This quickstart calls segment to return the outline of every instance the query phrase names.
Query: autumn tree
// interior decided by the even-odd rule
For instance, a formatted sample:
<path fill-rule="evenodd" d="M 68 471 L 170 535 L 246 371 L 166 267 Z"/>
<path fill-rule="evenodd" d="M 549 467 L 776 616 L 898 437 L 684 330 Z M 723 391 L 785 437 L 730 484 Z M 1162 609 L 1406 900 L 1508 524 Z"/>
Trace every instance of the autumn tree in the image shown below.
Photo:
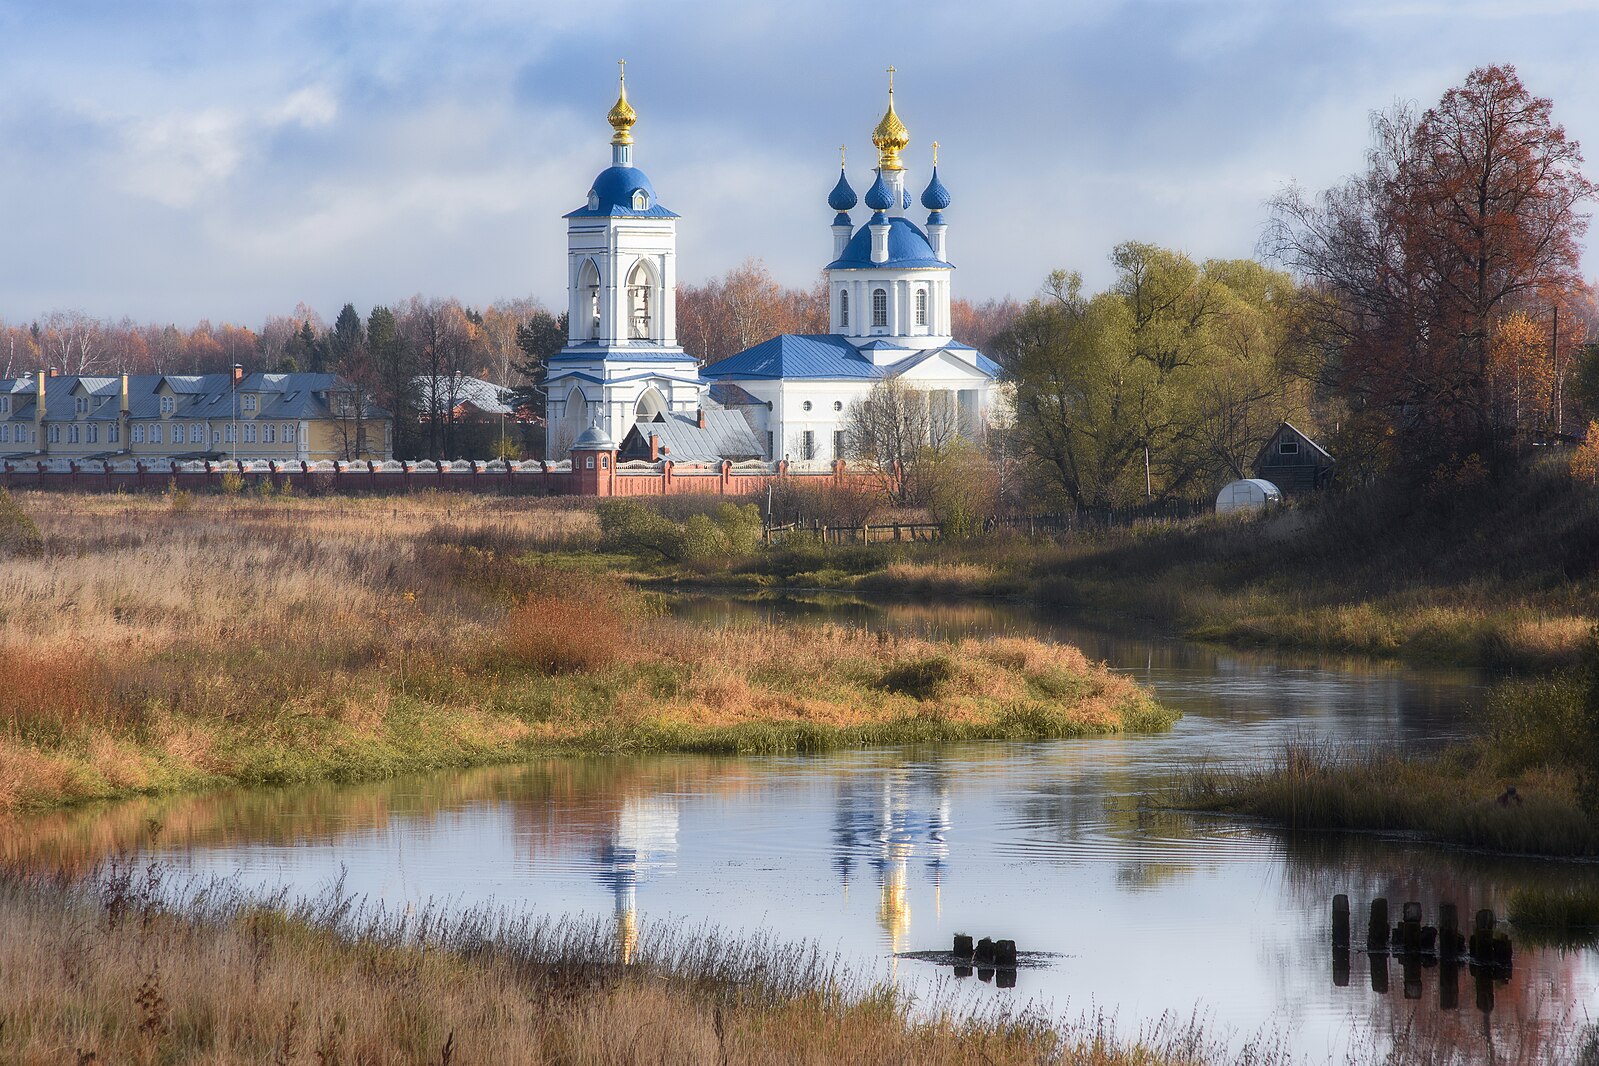
<path fill-rule="evenodd" d="M 951 299 L 950 312 L 951 329 L 954 340 L 986 352 L 994 339 L 1011 326 L 1023 310 L 1023 305 L 1008 296 L 1002 299 L 991 299 L 977 303 L 958 298 Z"/>
<path fill-rule="evenodd" d="M 1352 426 L 1375 444 L 1365 449 L 1379 466 L 1404 467 L 1425 475 L 1477 457 L 1498 464 L 1515 450 L 1517 425 L 1496 398 L 1503 376 L 1494 374 L 1494 345 L 1502 323 L 1517 311 L 1532 312 L 1573 299 L 1581 287 L 1577 256 L 1588 218 L 1579 209 L 1595 188 L 1580 172 L 1581 150 L 1553 120 L 1551 101 L 1530 95 L 1510 66 L 1479 67 L 1420 116 L 1404 105 L 1375 116 L 1366 171 L 1313 198 L 1292 187 L 1277 197 L 1264 244 L 1271 253 L 1300 273 L 1318 293 L 1305 305 L 1332 352 L 1333 383 L 1349 406 Z M 1569 364 L 1569 352 L 1550 354 L 1559 368 Z"/>
<path fill-rule="evenodd" d="M 951 397 L 918 389 L 896 377 L 880 380 L 865 397 L 853 402 L 845 413 L 843 434 L 846 459 L 875 476 L 884 494 L 895 504 L 925 504 L 930 500 L 940 464 L 960 440 L 958 414 Z"/>
<path fill-rule="evenodd" d="M 751 258 L 732 270 L 701 285 L 679 285 L 677 295 L 677 337 L 687 352 L 705 363 L 724 359 L 781 333 L 826 333 L 828 322 L 828 298 L 824 282 L 807 289 L 788 289 L 778 284 L 762 262 Z"/>

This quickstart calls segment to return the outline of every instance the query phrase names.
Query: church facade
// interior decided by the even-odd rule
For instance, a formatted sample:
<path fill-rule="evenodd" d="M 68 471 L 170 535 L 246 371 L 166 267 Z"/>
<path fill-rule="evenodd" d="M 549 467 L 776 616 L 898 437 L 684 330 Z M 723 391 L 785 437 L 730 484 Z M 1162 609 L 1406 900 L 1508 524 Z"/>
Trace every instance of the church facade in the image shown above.
<path fill-rule="evenodd" d="M 858 199 L 843 167 L 830 196 L 832 258 L 825 269 L 830 300 L 829 329 L 826 334 L 780 335 L 703 368 L 680 347 L 675 336 L 676 215 L 657 201 L 653 185 L 632 162 L 632 127 L 637 118 L 623 87 L 610 113 L 612 165 L 595 178 L 586 205 L 568 214 L 569 336 L 567 346 L 549 362 L 547 456 L 562 457 L 580 437 L 585 447 L 630 442 L 630 457 L 763 459 L 797 470 L 829 467 L 845 457 L 845 435 L 850 409 L 884 379 L 898 379 L 925 396 L 931 424 L 976 440 L 987 426 L 999 368 L 983 354 L 953 340 L 950 309 L 953 266 L 948 260 L 946 217 L 952 198 L 937 174 L 936 149 L 927 185 L 913 198 L 903 156 L 911 138 L 895 109 L 892 80 L 887 110 L 872 135 L 878 163 L 865 196 Z M 928 213 L 921 227 L 910 217 L 917 204 Z M 867 218 L 857 227 L 850 212 L 863 205 Z"/>

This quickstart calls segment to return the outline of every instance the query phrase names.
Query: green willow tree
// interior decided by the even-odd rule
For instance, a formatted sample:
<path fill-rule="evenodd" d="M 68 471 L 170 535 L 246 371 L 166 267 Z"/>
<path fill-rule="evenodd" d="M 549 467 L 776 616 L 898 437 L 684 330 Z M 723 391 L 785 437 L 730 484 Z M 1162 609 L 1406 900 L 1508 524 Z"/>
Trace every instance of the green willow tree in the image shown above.
<path fill-rule="evenodd" d="M 1142 499 L 1209 494 L 1220 483 L 1247 474 L 1249 463 L 1282 419 L 1308 423 L 1308 350 L 1297 327 L 1295 289 L 1290 277 L 1249 260 L 1194 262 L 1183 254 L 1131 241 L 1114 249 L 1116 279 L 1109 291 L 1087 298 L 1078 275 L 1058 270 L 1047 279 L 1044 291 L 997 340 L 994 349 L 1015 389 L 1015 438 L 1045 493 L 1083 506 L 1114 506 Z"/>

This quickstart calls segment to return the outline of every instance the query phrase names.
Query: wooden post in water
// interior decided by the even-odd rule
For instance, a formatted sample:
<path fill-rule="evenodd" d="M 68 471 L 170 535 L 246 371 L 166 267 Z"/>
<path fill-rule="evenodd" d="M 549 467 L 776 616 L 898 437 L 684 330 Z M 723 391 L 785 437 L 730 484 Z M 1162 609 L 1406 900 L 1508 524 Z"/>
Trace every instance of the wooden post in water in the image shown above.
<path fill-rule="evenodd" d="M 1479 909 L 1475 916 L 1475 927 L 1470 940 L 1470 954 L 1475 962 L 1488 963 L 1492 958 L 1492 944 L 1495 919 L 1492 909 Z"/>
<path fill-rule="evenodd" d="M 1389 941 L 1388 906 L 1386 898 L 1378 898 L 1371 901 L 1368 928 L 1368 950 L 1386 952 Z"/>
<path fill-rule="evenodd" d="M 969 959 L 973 957 L 974 951 L 974 944 L 973 939 L 970 935 L 956 933 L 953 938 L 953 953 L 957 958 Z"/>
<path fill-rule="evenodd" d="M 994 960 L 996 965 L 1004 967 L 1015 967 L 1017 963 L 1017 948 L 1014 940 L 1002 939 L 994 942 Z"/>
<path fill-rule="evenodd" d="M 1369 953 L 1367 957 L 1370 969 L 1370 982 L 1372 992 L 1380 994 L 1386 994 L 1389 988 L 1388 975 L 1388 956 L 1385 951 Z"/>
<path fill-rule="evenodd" d="M 1333 897 L 1332 906 L 1332 942 L 1335 946 L 1339 945 L 1348 946 L 1350 939 L 1350 923 L 1349 900 L 1347 894 L 1338 894 Z"/>
<path fill-rule="evenodd" d="M 1464 942 L 1459 930 L 1457 905 L 1451 903 L 1439 903 L 1439 954 L 1441 959 L 1451 960 L 1459 957 L 1464 946 Z"/>
<path fill-rule="evenodd" d="M 1419 954 L 1421 947 L 1421 906 L 1419 902 L 1407 901 L 1402 906 L 1402 921 L 1396 931 L 1400 949 L 1407 955 Z"/>
<path fill-rule="evenodd" d="M 993 941 L 985 936 L 978 941 L 975 950 L 975 959 L 980 963 L 994 964 L 995 959 L 995 947 Z"/>

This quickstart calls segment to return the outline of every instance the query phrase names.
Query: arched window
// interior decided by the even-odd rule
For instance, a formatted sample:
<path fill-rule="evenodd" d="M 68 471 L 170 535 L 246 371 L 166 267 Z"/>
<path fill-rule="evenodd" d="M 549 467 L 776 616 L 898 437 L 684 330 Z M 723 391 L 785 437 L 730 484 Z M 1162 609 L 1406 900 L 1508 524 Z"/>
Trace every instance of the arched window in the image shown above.
<path fill-rule="evenodd" d="M 839 290 L 839 322 L 842 327 L 848 327 L 850 323 L 849 314 L 849 296 L 847 288 Z"/>
<path fill-rule="evenodd" d="M 649 339 L 651 335 L 651 301 L 652 280 L 649 270 L 641 260 L 631 272 L 628 281 L 629 309 L 629 337 L 636 339 Z"/>
<path fill-rule="evenodd" d="M 599 274 L 593 260 L 586 260 L 580 272 L 579 290 L 582 303 L 586 305 L 589 320 L 588 339 L 598 340 L 600 336 L 601 319 L 600 306 Z"/>
<path fill-rule="evenodd" d="M 886 289 L 878 288 L 872 292 L 872 326 L 877 327 L 885 327 L 888 323 L 888 306 Z"/>
<path fill-rule="evenodd" d="M 648 196 L 641 188 L 640 190 L 634 190 L 632 201 L 633 209 L 640 211 L 646 210 L 649 207 Z"/>
<path fill-rule="evenodd" d="M 915 298 L 915 325 L 920 326 L 926 326 L 928 321 L 928 295 L 926 289 L 918 289 Z"/>

